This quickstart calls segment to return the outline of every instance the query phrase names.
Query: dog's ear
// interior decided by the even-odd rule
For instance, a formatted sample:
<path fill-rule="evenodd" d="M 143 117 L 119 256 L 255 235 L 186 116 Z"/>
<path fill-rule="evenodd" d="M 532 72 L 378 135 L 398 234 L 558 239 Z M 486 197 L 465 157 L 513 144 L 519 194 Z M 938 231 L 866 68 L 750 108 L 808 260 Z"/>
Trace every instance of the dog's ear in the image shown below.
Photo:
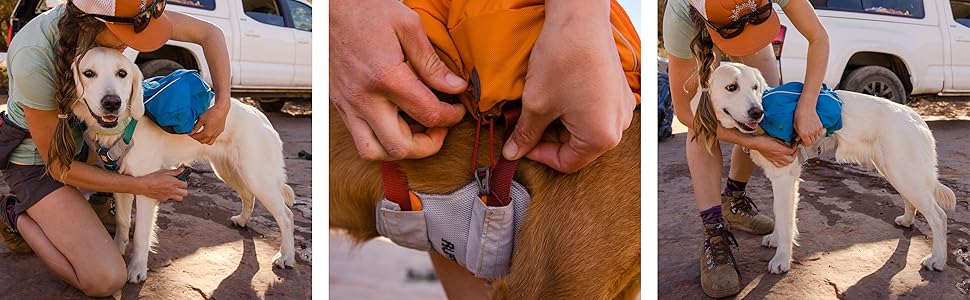
<path fill-rule="evenodd" d="M 756 76 L 759 81 L 759 84 L 762 92 L 766 90 L 770 87 L 767 82 L 761 71 L 757 69 L 754 69 L 754 73 L 756 73 Z"/>
<path fill-rule="evenodd" d="M 143 85 L 143 75 L 137 65 L 129 61 L 132 83 L 131 94 L 129 98 L 129 111 L 133 119 L 139 119 L 143 117 L 145 113 Z"/>

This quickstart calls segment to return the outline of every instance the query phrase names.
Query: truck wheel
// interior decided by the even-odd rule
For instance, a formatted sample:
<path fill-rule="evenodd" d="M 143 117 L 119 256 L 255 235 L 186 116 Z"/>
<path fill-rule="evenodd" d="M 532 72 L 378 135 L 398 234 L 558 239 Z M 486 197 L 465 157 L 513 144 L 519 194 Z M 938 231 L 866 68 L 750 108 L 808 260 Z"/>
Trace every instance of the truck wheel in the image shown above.
<path fill-rule="evenodd" d="M 142 63 L 139 67 L 145 79 L 157 76 L 162 76 L 167 75 L 178 69 L 183 69 L 183 66 L 177 62 L 167 59 L 155 59 Z"/>
<path fill-rule="evenodd" d="M 267 98 L 256 99 L 260 109 L 265 112 L 279 112 L 286 103 L 285 99 L 273 98 L 265 99 Z"/>
<path fill-rule="evenodd" d="M 898 77 L 890 70 L 881 66 L 866 66 L 857 69 L 849 73 L 842 87 L 846 90 L 857 92 L 884 98 L 900 104 L 905 104 L 908 96 L 902 83 Z"/>

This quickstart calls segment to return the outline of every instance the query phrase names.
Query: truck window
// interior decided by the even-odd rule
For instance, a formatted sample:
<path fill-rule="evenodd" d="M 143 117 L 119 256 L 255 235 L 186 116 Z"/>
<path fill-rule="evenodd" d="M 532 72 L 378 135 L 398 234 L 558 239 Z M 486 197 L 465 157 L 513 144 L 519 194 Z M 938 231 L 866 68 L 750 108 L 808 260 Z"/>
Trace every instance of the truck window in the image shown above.
<path fill-rule="evenodd" d="M 167 3 L 172 4 L 183 6 L 207 10 L 215 10 L 216 6 L 215 0 L 168 0 Z"/>
<path fill-rule="evenodd" d="M 918 18 L 923 18 L 925 14 L 922 0 L 810 0 L 811 4 L 818 10 L 831 10 L 855 12 Z"/>
<path fill-rule="evenodd" d="M 293 0 L 288 0 L 288 6 L 290 10 L 290 15 L 292 16 L 294 27 L 299 30 L 312 31 L 312 11 L 311 7 L 300 2 Z"/>
<path fill-rule="evenodd" d="M 951 0 L 950 3 L 952 13 L 954 19 L 957 23 L 970 28 L 970 0 L 959 0 L 961 1 Z"/>
<path fill-rule="evenodd" d="M 243 8 L 246 15 L 259 22 L 276 26 L 285 27 L 284 19 L 279 6 L 276 0 L 243 0 Z"/>

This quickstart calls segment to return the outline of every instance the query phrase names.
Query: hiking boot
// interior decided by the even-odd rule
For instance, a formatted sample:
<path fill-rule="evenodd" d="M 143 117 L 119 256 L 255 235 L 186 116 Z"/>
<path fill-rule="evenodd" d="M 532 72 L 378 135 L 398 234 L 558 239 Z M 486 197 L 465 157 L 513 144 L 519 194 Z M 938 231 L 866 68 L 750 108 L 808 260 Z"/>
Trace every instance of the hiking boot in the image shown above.
<path fill-rule="evenodd" d="M 760 214 L 756 205 L 743 191 L 735 191 L 721 196 L 723 217 L 732 229 L 736 229 L 750 233 L 760 235 L 771 233 L 774 228 L 774 220 L 764 214 Z"/>
<path fill-rule="evenodd" d="M 8 215 L 8 209 L 12 207 L 16 199 L 13 195 L 4 195 L 0 200 L 0 227 L 0 236 L 4 245 L 11 251 L 15 253 L 24 254 L 32 253 L 33 251 L 16 229 L 12 226 L 13 222 Z"/>
<path fill-rule="evenodd" d="M 704 240 L 705 240 L 700 259 L 701 277 L 701 286 L 704 293 L 710 297 L 717 298 L 721 298 L 735 295 L 741 291 L 740 275 L 730 247 L 738 245 L 733 234 L 729 232 L 722 222 L 717 224 L 704 224 Z"/>
<path fill-rule="evenodd" d="M 98 192 L 91 195 L 89 199 L 89 202 L 96 213 L 101 222 L 105 227 L 108 233 L 114 238 L 116 228 L 115 209 L 115 202 L 112 193 Z"/>

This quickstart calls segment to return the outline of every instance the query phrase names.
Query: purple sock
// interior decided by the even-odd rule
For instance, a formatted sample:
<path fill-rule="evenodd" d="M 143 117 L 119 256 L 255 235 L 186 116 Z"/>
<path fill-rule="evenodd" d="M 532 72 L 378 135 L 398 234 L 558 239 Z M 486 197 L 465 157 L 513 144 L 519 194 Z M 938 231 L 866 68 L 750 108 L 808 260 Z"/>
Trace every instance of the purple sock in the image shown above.
<path fill-rule="evenodd" d="M 723 223 L 721 205 L 716 205 L 701 212 L 700 215 L 704 224 L 714 224 Z"/>
<path fill-rule="evenodd" d="M 738 191 L 745 191 L 746 186 L 747 182 L 743 182 L 734 180 L 730 178 L 728 178 L 726 183 L 726 187 L 724 191 L 724 195 L 729 195 L 733 192 Z"/>

